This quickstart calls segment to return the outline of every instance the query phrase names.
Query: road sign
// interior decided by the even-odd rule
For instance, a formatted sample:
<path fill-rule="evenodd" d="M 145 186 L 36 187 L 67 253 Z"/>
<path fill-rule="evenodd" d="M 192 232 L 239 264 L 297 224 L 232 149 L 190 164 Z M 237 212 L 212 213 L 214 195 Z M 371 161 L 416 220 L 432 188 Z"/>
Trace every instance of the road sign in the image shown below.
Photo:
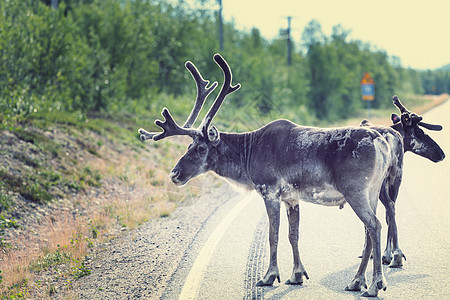
<path fill-rule="evenodd" d="M 374 82 L 369 73 L 367 72 L 365 72 L 360 82 L 361 87 L 362 97 L 364 101 L 373 101 L 374 99 Z"/>
<path fill-rule="evenodd" d="M 368 72 L 365 72 L 360 82 L 361 85 L 366 84 L 372 84 L 373 86 L 374 82 L 372 78 Z"/>
<path fill-rule="evenodd" d="M 374 85 L 372 84 L 365 84 L 361 85 L 362 96 L 364 101 L 373 101 L 374 99 Z"/>

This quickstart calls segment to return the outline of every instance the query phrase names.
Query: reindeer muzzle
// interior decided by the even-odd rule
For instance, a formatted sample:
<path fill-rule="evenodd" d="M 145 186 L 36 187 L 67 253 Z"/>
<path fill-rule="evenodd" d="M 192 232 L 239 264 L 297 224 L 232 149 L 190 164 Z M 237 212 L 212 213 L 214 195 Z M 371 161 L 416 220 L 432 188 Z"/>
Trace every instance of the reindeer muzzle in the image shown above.
<path fill-rule="evenodd" d="M 180 180 L 181 171 L 177 169 L 173 169 L 169 175 L 170 180 L 176 185 L 183 185 L 184 183 L 184 181 L 182 180 Z"/>

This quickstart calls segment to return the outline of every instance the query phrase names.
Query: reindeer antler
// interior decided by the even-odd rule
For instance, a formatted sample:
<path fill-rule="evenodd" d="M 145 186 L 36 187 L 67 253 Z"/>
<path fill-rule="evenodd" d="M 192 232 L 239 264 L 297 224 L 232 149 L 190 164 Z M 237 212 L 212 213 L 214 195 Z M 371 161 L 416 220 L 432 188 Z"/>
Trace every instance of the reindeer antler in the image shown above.
<path fill-rule="evenodd" d="M 163 129 L 162 133 L 147 132 L 146 130 L 141 128 L 137 131 L 141 134 L 141 140 L 145 140 L 152 139 L 156 141 L 169 136 L 178 135 L 187 135 L 194 137 L 200 133 L 195 130 L 185 130 L 192 127 L 196 120 L 207 97 L 217 86 L 217 82 L 214 82 L 209 88 L 207 87 L 210 81 L 203 78 L 198 70 L 192 62 L 188 61 L 185 64 L 186 69 L 190 72 L 196 83 L 197 87 L 197 97 L 193 108 L 183 127 L 180 127 L 174 120 L 167 108 L 163 108 L 162 114 L 165 119 L 164 122 L 158 120 L 154 123 Z"/>
<path fill-rule="evenodd" d="M 440 131 L 444 128 L 440 125 L 435 125 L 423 122 L 420 122 L 417 124 L 427 129 L 435 131 Z"/>
<path fill-rule="evenodd" d="M 419 122 L 417 123 L 416 124 L 421 126 L 427 129 L 437 131 L 443 130 L 441 125 L 435 125 L 427 123 L 421 121 L 422 119 L 422 117 L 408 111 L 405 106 L 401 103 L 397 95 L 394 95 L 393 97 L 393 101 L 394 105 L 398 107 L 402 114 L 408 113 L 410 116 L 415 116 L 418 118 Z M 392 119 L 395 125 L 396 121 L 393 119 Z"/>
<path fill-rule="evenodd" d="M 152 133 L 148 132 L 144 129 L 139 129 L 138 131 L 141 135 L 141 140 L 153 139 L 155 141 L 162 139 L 169 136 L 180 135 L 187 135 L 193 137 L 199 134 L 197 131 L 193 129 L 180 127 L 174 120 L 167 108 L 164 108 L 161 114 L 164 118 L 164 121 L 156 120 L 155 124 L 163 129 L 163 132 L 159 133 Z"/>
<path fill-rule="evenodd" d="M 185 124 L 181 128 L 174 120 L 167 108 L 163 109 L 162 114 L 165 120 L 163 121 L 158 120 L 154 123 L 163 129 L 163 133 L 156 133 L 148 132 L 144 129 L 139 129 L 140 136 L 142 140 L 152 139 L 155 141 L 162 139 L 169 136 L 180 135 L 187 135 L 193 137 L 199 136 L 208 137 L 208 130 L 215 115 L 219 109 L 225 98 L 229 94 L 240 88 L 240 84 L 231 87 L 232 76 L 230 68 L 226 62 L 220 54 L 215 54 L 214 57 L 215 62 L 220 66 L 224 74 L 224 82 L 220 92 L 210 109 L 202 121 L 201 125 L 196 129 L 191 128 L 198 116 L 208 95 L 217 87 L 217 82 L 215 82 L 208 88 L 209 81 L 202 78 L 202 77 L 195 65 L 191 61 L 186 62 L 185 66 L 190 72 L 196 82 L 197 88 L 197 98 L 193 108 Z"/>
<path fill-rule="evenodd" d="M 169 136 L 182 135 L 187 135 L 193 137 L 197 136 L 199 134 L 196 130 L 188 128 L 183 128 L 178 125 L 174 120 L 167 108 L 163 108 L 162 114 L 165 118 L 164 122 L 157 120 L 156 119 L 155 124 L 163 129 L 163 132 L 153 137 L 154 142 Z"/>
<path fill-rule="evenodd" d="M 214 54 L 214 60 L 219 66 L 222 70 L 224 75 L 224 82 L 220 92 L 216 99 L 204 118 L 201 125 L 200 125 L 199 129 L 201 129 L 205 136 L 214 117 L 218 111 L 224 100 L 227 95 L 239 89 L 241 87 L 240 83 L 234 86 L 231 85 L 232 81 L 232 74 L 229 66 L 222 56 L 219 54 Z"/>
<path fill-rule="evenodd" d="M 218 83 L 214 82 L 208 89 L 207 86 L 210 81 L 208 80 L 204 80 L 198 70 L 192 62 L 188 61 L 185 64 L 185 66 L 190 72 L 196 83 L 197 87 L 197 99 L 189 117 L 183 126 L 185 128 L 190 128 L 195 122 L 203 106 L 204 102 L 209 94 L 217 87 Z"/>
<path fill-rule="evenodd" d="M 398 107 L 401 112 L 402 113 L 407 112 L 405 113 L 409 113 L 409 112 L 403 105 L 400 101 L 397 95 L 394 95 L 393 98 L 393 104 Z"/>

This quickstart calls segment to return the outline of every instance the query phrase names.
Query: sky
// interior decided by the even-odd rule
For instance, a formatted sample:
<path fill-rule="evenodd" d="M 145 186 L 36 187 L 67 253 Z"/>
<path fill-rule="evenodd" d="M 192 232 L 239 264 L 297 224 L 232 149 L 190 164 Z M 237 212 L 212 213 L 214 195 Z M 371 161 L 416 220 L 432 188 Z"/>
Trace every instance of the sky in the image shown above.
<path fill-rule="evenodd" d="M 280 29 L 287 28 L 287 16 L 291 16 L 292 37 L 296 43 L 300 43 L 303 30 L 312 19 L 319 21 L 326 36 L 330 36 L 333 26 L 340 24 L 346 29 L 351 30 L 350 39 L 368 42 L 380 49 L 385 50 L 388 55 L 400 57 L 403 67 L 418 69 L 434 69 L 450 64 L 450 0 L 365 0 L 270 0 L 222 0 L 223 6 L 223 15 L 226 22 L 233 21 L 238 29 L 249 30 L 254 27 L 259 29 L 262 35 L 269 40 L 277 38 Z"/>

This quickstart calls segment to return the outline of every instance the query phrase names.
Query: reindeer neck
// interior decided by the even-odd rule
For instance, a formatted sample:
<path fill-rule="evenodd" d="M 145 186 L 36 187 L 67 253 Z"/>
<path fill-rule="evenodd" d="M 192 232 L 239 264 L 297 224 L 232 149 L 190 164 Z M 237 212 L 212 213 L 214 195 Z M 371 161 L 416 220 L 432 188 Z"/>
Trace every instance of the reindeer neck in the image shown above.
<path fill-rule="evenodd" d="M 250 184 L 248 168 L 251 156 L 251 147 L 253 136 L 253 132 L 247 133 L 221 133 L 220 138 L 221 140 L 217 148 L 218 159 L 216 164 L 212 170 L 219 175 L 245 185 L 249 185 Z"/>
<path fill-rule="evenodd" d="M 404 141 L 405 137 L 405 134 L 402 123 L 400 122 L 395 124 L 394 124 L 390 126 L 392 128 L 401 134 L 402 137 Z"/>
<path fill-rule="evenodd" d="M 401 122 L 395 124 L 390 126 L 392 128 L 398 132 L 401 136 L 402 137 L 403 151 L 406 152 L 411 150 L 406 148 L 405 133 L 403 126 Z"/>

